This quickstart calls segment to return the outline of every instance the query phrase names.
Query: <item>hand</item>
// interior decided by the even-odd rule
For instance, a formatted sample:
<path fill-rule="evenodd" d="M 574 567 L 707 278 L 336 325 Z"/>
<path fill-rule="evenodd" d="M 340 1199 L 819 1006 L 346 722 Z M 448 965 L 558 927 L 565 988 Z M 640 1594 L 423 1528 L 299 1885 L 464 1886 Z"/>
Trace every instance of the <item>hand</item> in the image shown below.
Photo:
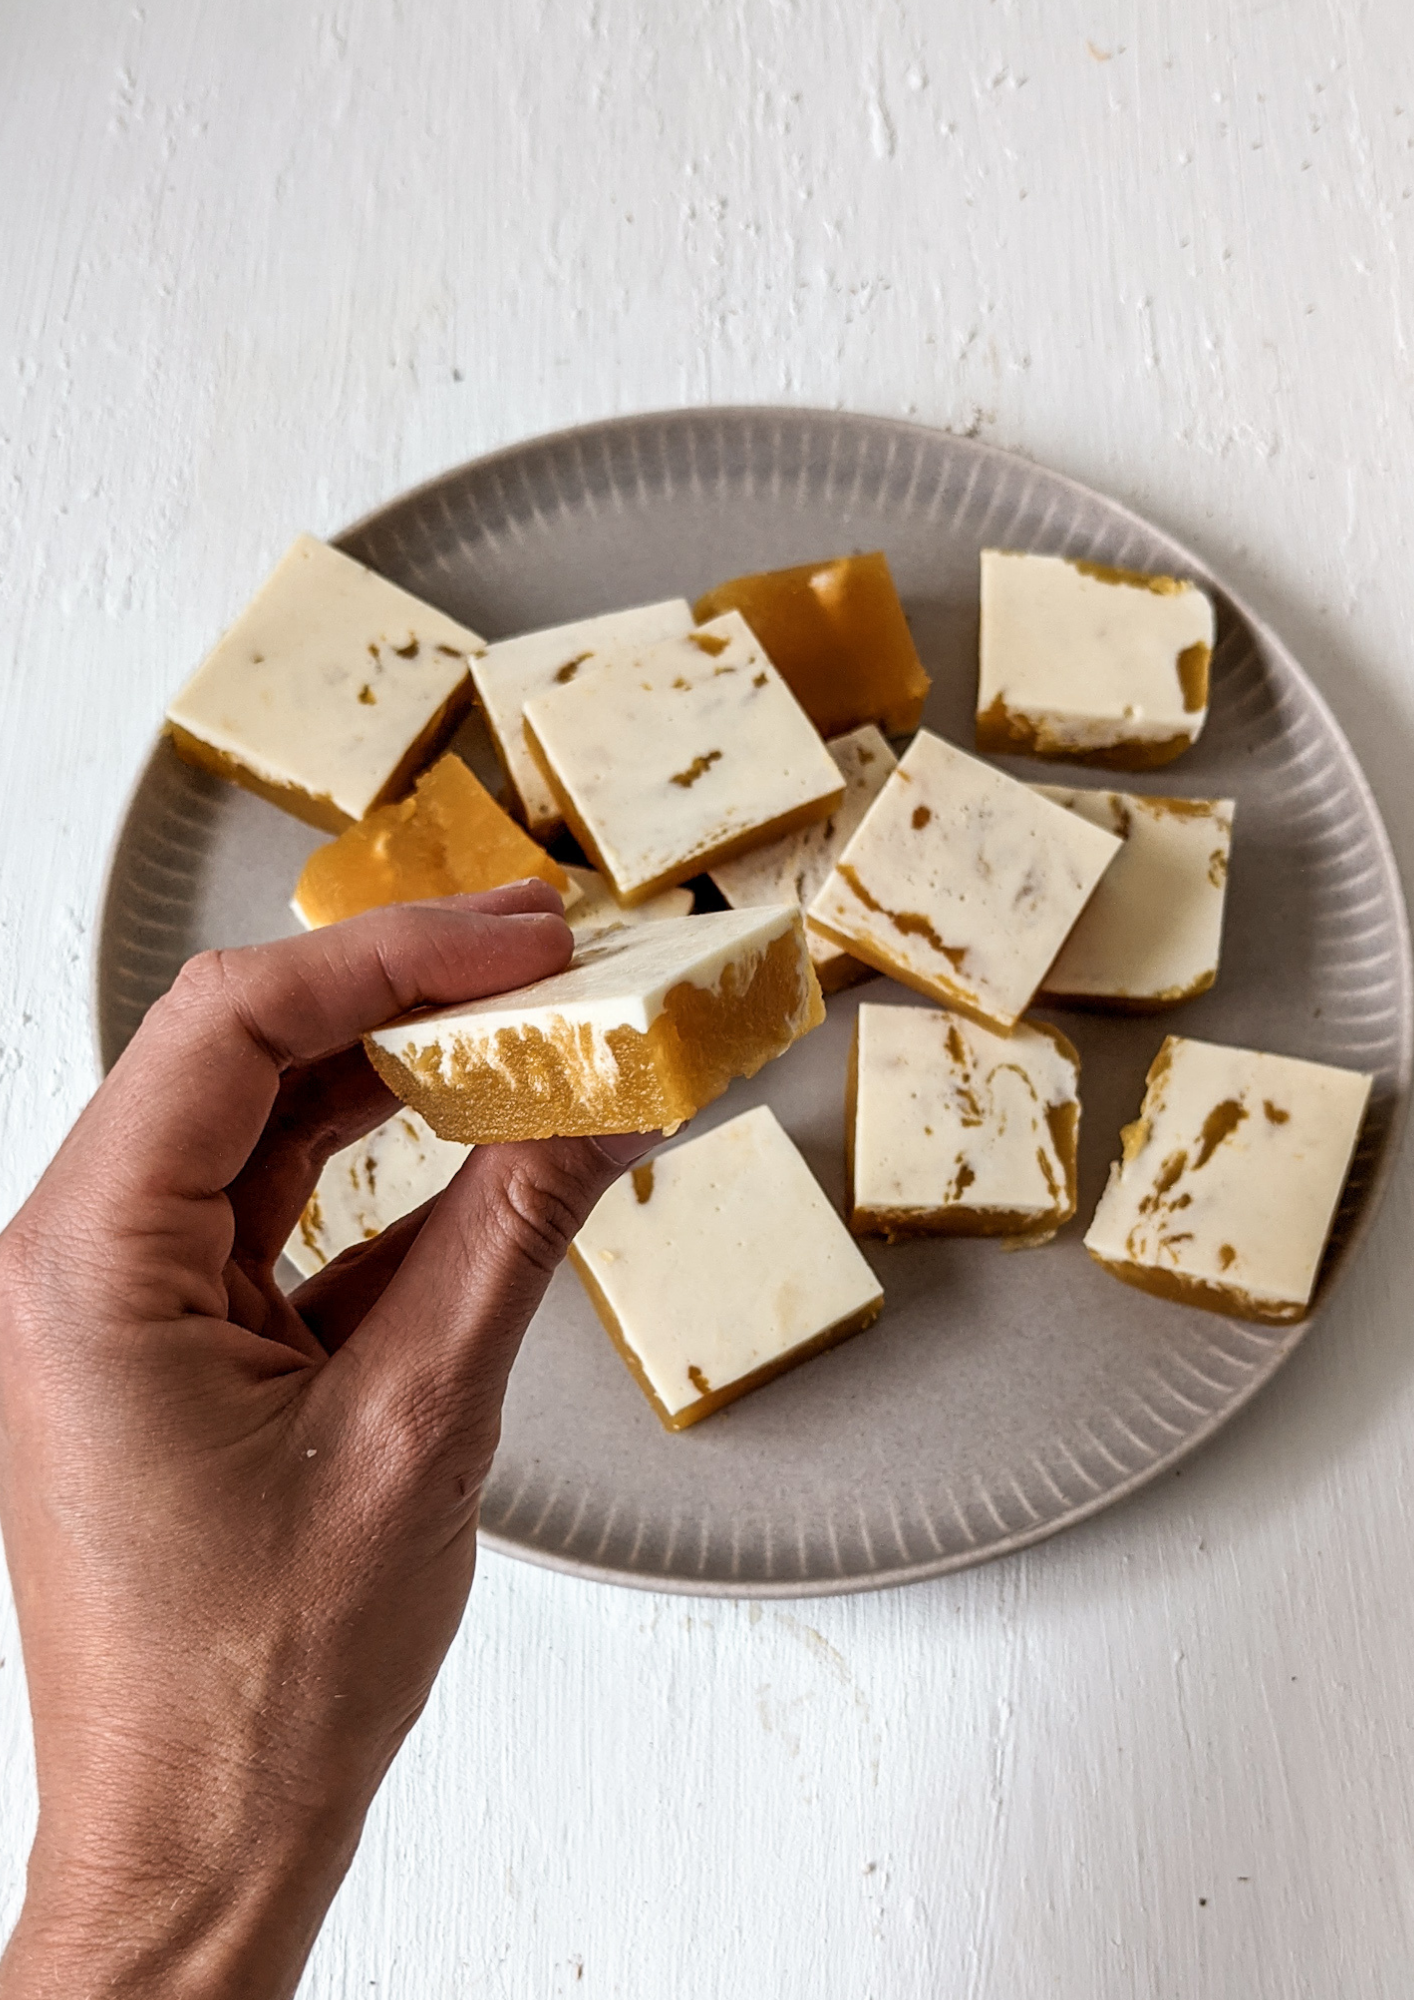
<path fill-rule="evenodd" d="M 562 968 L 572 947 L 554 891 L 536 882 L 481 896 L 382 910 L 294 940 L 194 959 L 151 1013 L 0 1243 L 0 1518 L 18 1609 L 34 1724 L 40 1809 L 23 1915 L 0 1970 L 0 1996 L 290 1994 L 382 1775 L 421 1709 L 461 1617 L 474 1570 L 478 1499 L 496 1447 L 504 1386 L 524 1330 L 571 1235 L 646 1139 L 564 1140 L 477 1149 L 439 1200 L 335 1262 L 287 1300 L 272 1269 L 326 1158 L 388 1117 L 395 1103 L 363 1057 L 359 1035 L 412 1007 L 503 991 Z"/>

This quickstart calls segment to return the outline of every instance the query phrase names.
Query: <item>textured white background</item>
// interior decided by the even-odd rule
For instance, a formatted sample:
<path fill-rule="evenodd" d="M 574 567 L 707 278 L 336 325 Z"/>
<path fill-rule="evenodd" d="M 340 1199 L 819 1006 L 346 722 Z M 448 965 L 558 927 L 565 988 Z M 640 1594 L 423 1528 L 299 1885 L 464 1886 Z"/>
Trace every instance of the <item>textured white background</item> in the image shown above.
<path fill-rule="evenodd" d="M 299 526 L 329 532 L 418 479 L 517 436 L 613 412 L 712 400 L 829 402 L 972 430 L 1108 488 L 1189 540 L 1279 627 L 1329 696 L 1374 781 L 1406 872 L 1414 855 L 1409 260 L 1414 243 L 1414 14 L 1406 0 L 124 0 L 2 0 L 0 62 L 0 1212 L 14 1207 L 91 1087 L 88 967 L 105 850 L 164 701 Z M 825 1996 L 825 2000 L 1360 1996 L 1409 1992 L 1414 1956 L 1411 1238 L 1406 1170 L 1356 1273 L 1274 1389 L 1182 1474 L 1086 1529 L 986 1571 L 888 1596 L 770 1608 L 695 1604 L 585 1586 L 488 1557 L 436 1698 L 389 1784 L 308 1974 L 308 1995 Z M 16 1908 L 33 1801 L 21 1669 L 8 1601 L 0 1625 L 0 1915 Z"/>

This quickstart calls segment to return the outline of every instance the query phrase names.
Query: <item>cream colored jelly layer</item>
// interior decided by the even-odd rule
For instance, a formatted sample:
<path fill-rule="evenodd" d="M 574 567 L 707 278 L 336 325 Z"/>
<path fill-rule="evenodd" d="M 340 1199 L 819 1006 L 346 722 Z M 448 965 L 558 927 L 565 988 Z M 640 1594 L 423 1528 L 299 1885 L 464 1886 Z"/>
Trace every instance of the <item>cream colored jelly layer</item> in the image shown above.
<path fill-rule="evenodd" d="M 1084 1242 L 1093 1256 L 1143 1288 L 1241 1316 L 1276 1321 L 1296 1320 L 1305 1314 L 1369 1098 L 1371 1079 L 1368 1075 L 1286 1057 L 1170 1036 L 1152 1066 L 1139 1119 L 1122 1133 L 1123 1146 Z"/>
<path fill-rule="evenodd" d="M 415 1112 L 405 1107 L 376 1130 L 330 1157 L 284 1251 L 304 1277 L 312 1276 L 348 1248 L 373 1237 L 441 1192 L 467 1157 L 468 1147 L 439 1139 Z"/>
<path fill-rule="evenodd" d="M 810 924 L 838 945 L 927 994 L 1007 1033 L 1024 1011 L 1081 909 L 1121 845 L 1119 838 L 1040 797 L 1031 789 L 928 733 L 920 730 L 807 910 Z"/>
<path fill-rule="evenodd" d="M 577 899 L 566 910 L 566 918 L 577 938 L 619 927 L 636 927 L 644 923 L 688 916 L 692 913 L 694 902 L 692 891 L 683 887 L 667 890 L 634 907 L 621 906 L 598 871 L 566 864 L 564 869 L 577 893 Z"/>
<path fill-rule="evenodd" d="M 652 1159 L 608 1190 L 575 1240 L 574 1259 L 600 1309 L 665 1421 L 675 1427 L 769 1373 L 834 1330 L 853 1331 L 877 1314 L 884 1298 L 882 1288 L 795 1147 L 768 1108 L 759 1107 Z"/>
<path fill-rule="evenodd" d="M 887 741 L 875 726 L 869 724 L 825 744 L 845 784 L 843 801 L 828 818 L 713 867 L 710 877 L 730 905 L 736 908 L 795 901 L 803 908 L 809 905 L 897 763 Z M 857 963 L 838 947 L 812 931 L 807 942 L 818 974 L 826 991 L 843 980 L 845 969 Z"/>
<path fill-rule="evenodd" d="M 1234 809 L 1232 800 L 1186 800 L 1108 791 L 1081 791 L 1037 785 L 1040 795 L 1123 838 L 1123 847 L 1105 873 L 1042 982 L 1042 993 L 1147 1011 L 1205 992 L 1215 981 L 1219 960 Z"/>
<path fill-rule="evenodd" d="M 830 814 L 844 796 L 841 776 L 815 730 L 737 612 L 727 614 L 679 639 L 662 642 L 635 659 L 606 660 L 585 678 L 528 700 L 525 721 L 570 825 L 622 900 L 632 902 L 681 880 L 748 846 Z"/>
<path fill-rule="evenodd" d="M 607 659 L 633 655 L 662 640 L 683 636 L 693 625 L 692 611 L 686 601 L 679 598 L 593 617 L 495 642 L 472 665 L 472 676 L 506 774 L 530 831 L 545 834 L 561 823 L 561 810 L 532 752 L 524 731 L 524 709 L 527 699 L 569 682 Z"/>
<path fill-rule="evenodd" d="M 1215 635 L 1211 600 L 1193 584 L 1040 555 L 984 549 L 981 558 L 979 725 L 997 706 L 1035 733 L 1041 753 L 1077 754 L 1127 743 L 1178 746 L 1197 738 L 1206 715 L 1207 668 Z"/>
<path fill-rule="evenodd" d="M 824 1017 L 797 909 L 776 909 L 704 914 L 600 933 L 579 942 L 568 970 L 514 993 L 411 1017 L 364 1039 L 374 1065 L 403 1100 L 414 1104 L 442 1136 L 471 1142 L 643 1129 L 679 1123 L 721 1092 L 735 1075 L 751 1075 Z"/>
<path fill-rule="evenodd" d="M 851 1227 L 886 1233 L 1023 1233 L 1056 1226 L 1073 1215 L 1079 1065 L 1074 1050 L 1055 1030 L 1024 1022 L 1005 1038 L 949 1012 L 902 1005 L 865 1004 L 858 1011 L 854 1060 Z"/>
<path fill-rule="evenodd" d="M 476 634 L 316 538 L 304 534 L 168 708 L 168 722 L 278 791 L 289 790 L 332 803 L 337 815 L 356 821 L 379 802 L 418 740 L 464 686 L 469 700 L 468 661 L 483 645 Z"/>

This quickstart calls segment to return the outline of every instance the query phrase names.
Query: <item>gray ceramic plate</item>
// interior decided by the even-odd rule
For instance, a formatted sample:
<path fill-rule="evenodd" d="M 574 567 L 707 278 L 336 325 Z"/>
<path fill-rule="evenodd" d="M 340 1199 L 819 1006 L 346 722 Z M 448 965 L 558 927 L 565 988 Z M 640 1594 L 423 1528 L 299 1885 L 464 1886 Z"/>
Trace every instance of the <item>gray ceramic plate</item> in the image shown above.
<path fill-rule="evenodd" d="M 1303 1329 L 1263 1330 L 1152 1300 L 1118 1284 L 1087 1259 L 1079 1239 L 1152 1055 L 1169 1029 L 1374 1071 L 1375 1095 L 1320 1286 L 1323 1302 L 1370 1222 L 1394 1154 L 1408 1090 L 1411 1042 L 1409 935 L 1396 871 L 1374 801 L 1340 729 L 1287 650 L 1178 544 L 1116 504 L 1015 456 L 903 423 L 828 413 L 744 409 L 677 413 L 606 423 L 520 445 L 447 475 L 370 517 L 341 538 L 348 551 L 492 638 L 673 593 L 691 596 L 727 575 L 850 549 L 885 548 L 934 683 L 927 724 L 970 747 L 980 547 L 999 543 L 1193 575 L 1214 590 L 1221 608 L 1212 711 L 1202 740 L 1152 788 L 1238 799 L 1223 972 L 1213 993 L 1165 1017 L 1130 1020 L 1058 1014 L 1083 1055 L 1081 1218 L 1048 1249 L 1008 1255 L 988 1241 L 866 1245 L 888 1300 L 876 1327 L 683 1435 L 664 1435 L 567 1270 L 557 1276 L 514 1373 L 502 1444 L 483 1509 L 483 1535 L 493 1548 L 598 1579 L 708 1594 L 788 1596 L 875 1587 L 967 1566 L 1048 1535 L 1119 1499 L 1191 1452 L 1275 1373 Z M 289 932 L 288 891 L 316 836 L 261 802 L 187 769 L 160 743 L 138 785 L 114 855 L 98 958 L 97 1009 L 102 1058 L 109 1065 L 190 952 Z M 832 1001 L 827 1025 L 702 1117 L 703 1126 L 769 1100 L 834 1199 L 842 1199 L 842 1079 L 857 992 Z"/>

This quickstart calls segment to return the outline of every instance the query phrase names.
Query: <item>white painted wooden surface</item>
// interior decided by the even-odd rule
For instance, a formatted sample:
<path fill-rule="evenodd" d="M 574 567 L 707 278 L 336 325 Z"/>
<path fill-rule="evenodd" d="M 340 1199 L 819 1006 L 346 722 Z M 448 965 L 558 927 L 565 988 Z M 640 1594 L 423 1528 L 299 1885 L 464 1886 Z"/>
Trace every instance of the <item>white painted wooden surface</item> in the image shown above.
<path fill-rule="evenodd" d="M 91 1086 L 88 967 L 105 850 L 163 701 L 298 526 L 327 532 L 445 465 L 534 431 L 617 411 L 713 400 L 833 402 L 974 430 L 1105 486 L 1192 541 L 1281 629 L 1327 692 L 1374 780 L 1405 868 L 1414 855 L 1414 408 L 1408 261 L 1414 248 L 1414 12 L 1397 0 L 482 0 L 7 0 L 0 14 L 0 1210 L 19 1201 Z M 592 1588 L 488 1557 L 434 1704 L 394 1774 L 307 1977 L 308 1995 L 739 1996 L 861 2000 L 1381 1995 L 1408 1991 L 1414 1954 L 1411 1232 L 1407 1170 L 1337 1307 L 1270 1392 L 1189 1469 L 1090 1527 L 987 1571 L 889 1596 L 775 1608 L 696 1604 Z M 16 1908 L 32 1806 L 21 1670 L 8 1604 L 0 1643 L 0 1907 Z"/>

